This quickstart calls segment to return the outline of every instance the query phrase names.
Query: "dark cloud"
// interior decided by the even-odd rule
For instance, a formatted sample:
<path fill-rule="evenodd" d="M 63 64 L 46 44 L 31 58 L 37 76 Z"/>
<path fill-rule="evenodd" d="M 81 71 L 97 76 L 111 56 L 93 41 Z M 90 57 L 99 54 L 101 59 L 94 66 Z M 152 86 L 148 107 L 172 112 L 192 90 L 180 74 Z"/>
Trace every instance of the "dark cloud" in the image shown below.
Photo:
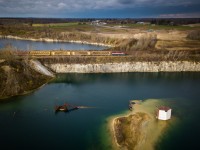
<path fill-rule="evenodd" d="M 117 3 L 124 4 L 130 4 L 134 3 L 134 0 L 116 0 L 119 2 Z"/>
<path fill-rule="evenodd" d="M 146 9 L 151 8 L 151 9 L 155 8 L 158 8 L 162 6 L 162 8 L 166 7 L 177 7 L 181 6 L 186 7 L 200 6 L 200 4 L 199 0 L 189 0 L 191 1 L 185 0 L 0 0 L 0 17 L 9 16 L 37 16 L 41 17 L 49 16 L 47 17 L 54 16 L 58 16 L 58 18 L 60 14 L 66 14 L 71 15 L 75 14 L 77 15 L 83 13 L 100 11 L 115 10 L 121 10 L 141 8 L 141 11 L 145 11 L 145 7 Z"/>

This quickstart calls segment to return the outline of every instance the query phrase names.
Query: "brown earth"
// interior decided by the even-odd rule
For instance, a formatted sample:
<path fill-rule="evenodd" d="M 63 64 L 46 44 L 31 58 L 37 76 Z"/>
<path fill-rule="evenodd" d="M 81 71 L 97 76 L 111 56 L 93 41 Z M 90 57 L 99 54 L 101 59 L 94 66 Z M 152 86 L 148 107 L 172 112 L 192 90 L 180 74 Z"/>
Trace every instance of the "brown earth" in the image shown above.
<path fill-rule="evenodd" d="M 2 99 L 13 96 L 24 94 L 28 93 L 33 90 L 36 89 L 46 83 L 52 78 L 39 73 L 32 69 L 25 60 L 6 60 L 2 62 L 0 62 L 0 99 Z"/>
<path fill-rule="evenodd" d="M 142 128 L 146 128 L 145 127 L 148 123 L 149 119 L 150 121 L 150 116 L 147 114 L 140 112 L 138 112 L 138 113 L 130 115 L 127 117 L 122 117 L 115 119 L 114 124 L 114 128 L 116 140 L 120 147 L 124 148 L 124 147 L 129 150 L 131 150 L 135 149 L 135 148 L 143 136 L 144 134 L 141 132 L 143 131 Z"/>

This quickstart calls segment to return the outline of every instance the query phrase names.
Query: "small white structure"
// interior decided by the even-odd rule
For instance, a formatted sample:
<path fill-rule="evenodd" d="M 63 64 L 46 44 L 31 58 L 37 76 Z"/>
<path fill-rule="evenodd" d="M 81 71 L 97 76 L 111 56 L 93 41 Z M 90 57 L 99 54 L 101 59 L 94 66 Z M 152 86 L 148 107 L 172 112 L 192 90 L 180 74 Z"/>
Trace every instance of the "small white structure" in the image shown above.
<path fill-rule="evenodd" d="M 160 120 L 167 120 L 171 119 L 171 113 L 172 109 L 168 107 L 164 106 L 162 106 L 158 108 L 157 114 L 157 118 Z"/>
<path fill-rule="evenodd" d="M 92 21 L 91 24 L 92 25 L 106 25 L 107 23 L 106 22 L 102 22 L 99 20 L 94 20 L 96 21 Z"/>

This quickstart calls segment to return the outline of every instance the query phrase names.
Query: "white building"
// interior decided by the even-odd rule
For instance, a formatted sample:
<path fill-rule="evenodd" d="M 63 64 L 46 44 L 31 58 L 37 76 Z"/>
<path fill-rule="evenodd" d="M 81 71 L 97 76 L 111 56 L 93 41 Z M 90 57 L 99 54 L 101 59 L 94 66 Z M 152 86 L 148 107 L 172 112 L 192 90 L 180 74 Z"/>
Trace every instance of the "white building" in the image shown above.
<path fill-rule="evenodd" d="M 171 119 L 171 113 L 172 109 L 168 107 L 164 106 L 162 106 L 158 108 L 157 114 L 157 118 L 160 120 L 167 120 Z"/>
<path fill-rule="evenodd" d="M 94 20 L 96 21 L 92 21 L 91 24 L 92 25 L 106 25 L 107 23 L 106 22 L 102 22 L 99 20 Z"/>

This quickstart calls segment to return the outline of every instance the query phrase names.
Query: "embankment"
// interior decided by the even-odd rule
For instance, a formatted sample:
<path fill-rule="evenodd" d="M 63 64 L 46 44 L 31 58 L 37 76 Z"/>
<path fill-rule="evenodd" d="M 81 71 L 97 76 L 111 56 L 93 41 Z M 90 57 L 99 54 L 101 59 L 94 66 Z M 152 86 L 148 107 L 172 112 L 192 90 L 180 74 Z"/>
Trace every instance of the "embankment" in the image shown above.
<path fill-rule="evenodd" d="M 37 61 L 30 61 L 14 59 L 11 60 L 1 60 L 0 63 L 0 100 L 3 99 L 18 95 L 21 95 L 29 93 L 45 84 L 55 76 Z"/>
<path fill-rule="evenodd" d="M 200 62 L 182 61 L 160 61 L 158 62 L 129 62 L 115 63 L 111 63 L 89 64 L 90 63 L 84 64 L 78 64 L 58 63 L 50 63 L 44 62 L 44 65 L 57 73 L 106 73 L 125 72 L 182 72 L 187 71 L 196 72 L 200 71 Z"/>

